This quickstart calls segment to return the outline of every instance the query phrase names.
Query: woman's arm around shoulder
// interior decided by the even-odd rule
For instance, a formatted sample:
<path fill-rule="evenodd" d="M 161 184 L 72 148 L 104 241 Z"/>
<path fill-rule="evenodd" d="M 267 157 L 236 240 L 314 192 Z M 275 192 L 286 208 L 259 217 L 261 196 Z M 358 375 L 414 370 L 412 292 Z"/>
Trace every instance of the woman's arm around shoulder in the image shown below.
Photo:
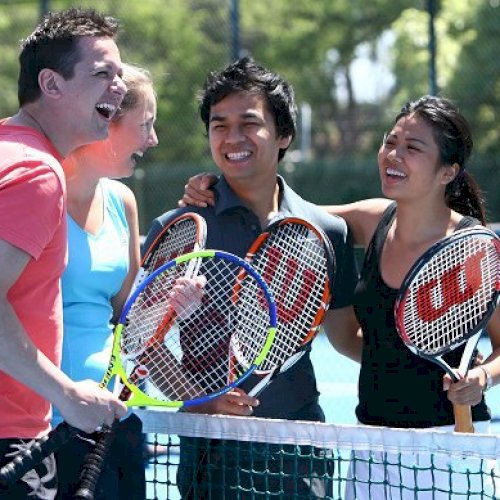
<path fill-rule="evenodd" d="M 366 248 L 370 241 L 380 220 L 383 213 L 392 201 L 384 198 L 373 198 L 342 205 L 330 205 L 321 207 L 331 214 L 339 216 L 343 218 L 349 226 L 353 235 L 354 244 Z"/>
<path fill-rule="evenodd" d="M 128 224 L 130 237 L 129 242 L 129 270 L 120 290 L 116 296 L 112 298 L 112 302 L 115 318 L 119 315 L 129 294 L 140 265 L 140 242 L 138 216 L 138 211 L 136 199 L 134 194 L 130 188 L 120 182 L 116 182 L 124 205 L 126 219 Z"/>

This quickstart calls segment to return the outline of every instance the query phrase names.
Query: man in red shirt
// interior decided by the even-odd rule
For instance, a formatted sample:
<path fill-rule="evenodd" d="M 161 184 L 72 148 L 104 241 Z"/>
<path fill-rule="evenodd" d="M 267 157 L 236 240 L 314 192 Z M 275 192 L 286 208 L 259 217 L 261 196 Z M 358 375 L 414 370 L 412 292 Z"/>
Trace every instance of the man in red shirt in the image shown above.
<path fill-rule="evenodd" d="M 19 110 L 15 115 L 0 122 L 0 437 L 0 466 L 12 460 L 12 456 L 28 441 L 42 436 L 50 430 L 51 403 L 57 406 L 68 423 L 88 433 L 124 414 L 127 408 L 109 392 L 90 381 L 73 382 L 59 369 L 62 331 L 62 307 L 60 278 L 66 262 L 66 210 L 64 174 L 60 163 L 63 157 L 77 147 L 106 137 L 111 119 L 127 90 L 121 79 L 121 59 L 115 39 L 118 27 L 115 20 L 91 10 L 69 9 L 46 17 L 22 44 L 18 90 Z M 7 492 L 0 491 L 0 498 L 54 498 L 57 486 L 54 461 L 52 456 Z"/>

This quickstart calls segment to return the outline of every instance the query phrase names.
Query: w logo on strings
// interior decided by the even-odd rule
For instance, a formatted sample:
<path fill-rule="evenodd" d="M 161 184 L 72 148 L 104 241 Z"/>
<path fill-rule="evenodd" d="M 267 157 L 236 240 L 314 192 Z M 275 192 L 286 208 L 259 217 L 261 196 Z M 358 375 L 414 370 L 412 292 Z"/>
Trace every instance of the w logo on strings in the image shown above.
<path fill-rule="evenodd" d="M 277 270 L 281 260 L 283 259 L 283 252 L 278 248 L 269 246 L 267 250 L 267 259 L 262 275 L 265 281 L 270 284 L 277 283 L 278 285 L 272 289 L 276 301 L 279 320 L 284 323 L 289 323 L 294 321 L 303 313 L 307 298 L 311 292 L 317 280 L 317 277 L 313 270 L 305 268 L 300 271 L 298 261 L 292 258 L 287 258 L 287 264 L 285 272 L 277 277 Z M 290 296 L 294 296 L 293 302 L 290 304 Z"/>
<path fill-rule="evenodd" d="M 468 257 L 464 262 L 459 264 L 444 272 L 440 278 L 434 278 L 419 287 L 417 291 L 416 298 L 418 315 L 421 320 L 425 322 L 431 322 L 436 320 L 443 316 L 454 306 L 461 305 L 471 300 L 480 289 L 482 285 L 481 261 L 486 257 L 485 249 L 480 251 Z"/>

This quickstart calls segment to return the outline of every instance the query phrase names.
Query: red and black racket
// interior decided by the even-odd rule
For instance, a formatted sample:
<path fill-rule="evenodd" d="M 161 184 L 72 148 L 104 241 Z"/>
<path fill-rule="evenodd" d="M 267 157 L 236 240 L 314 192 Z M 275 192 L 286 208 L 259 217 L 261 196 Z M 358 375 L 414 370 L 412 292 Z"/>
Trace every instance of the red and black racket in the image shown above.
<path fill-rule="evenodd" d="M 260 375 L 261 379 L 247 394 L 257 397 L 274 379 L 294 365 L 305 353 L 318 332 L 325 313 L 329 307 L 335 270 L 335 254 L 330 241 L 323 231 L 309 222 L 299 218 L 289 217 L 280 220 L 272 224 L 257 238 L 248 251 L 245 259 L 263 278 L 275 298 L 277 317 L 276 334 L 263 361 L 253 373 Z M 229 381 L 235 380 L 240 370 L 249 367 L 248 348 L 242 338 L 232 336 L 229 348 L 229 355 L 228 377 Z M 198 462 L 197 468 L 205 460 L 206 451 Z M 262 343 L 258 338 L 258 333 L 254 332 L 253 340 Z"/>
<path fill-rule="evenodd" d="M 205 248 L 207 233 L 206 223 L 203 217 L 195 213 L 188 212 L 177 217 L 166 225 L 151 244 L 144 254 L 141 262 L 141 266 L 136 276 L 131 289 L 131 295 L 143 280 L 156 269 L 167 262 L 183 254 L 194 251 L 200 250 Z"/>
<path fill-rule="evenodd" d="M 150 274 L 167 262 L 181 255 L 194 251 L 200 250 L 205 248 L 207 233 L 206 223 L 203 217 L 195 213 L 189 212 L 177 217 L 168 223 L 162 230 L 144 253 L 141 264 L 132 286 L 129 298 L 133 293 Z M 86 491 L 91 491 L 95 486 L 94 476 L 89 480 L 89 470 L 94 470 L 95 456 L 98 451 L 104 457 L 103 449 L 107 450 L 113 441 L 114 429 L 104 432 L 101 439 L 97 441 L 94 449 L 86 460 L 81 478 L 81 484 L 92 484 L 92 488 L 86 488 Z M 120 399 L 126 400 L 131 396 L 127 386 L 120 386 L 117 378 L 115 392 L 120 392 Z M 171 314 L 166 314 L 164 324 L 168 325 L 171 319 Z M 188 274 L 195 274 L 192 264 Z M 94 493 L 88 493 L 89 498 Z"/>
<path fill-rule="evenodd" d="M 499 238 L 491 231 L 485 228 L 470 228 L 458 231 L 436 243 L 424 253 L 412 267 L 401 286 L 395 305 L 395 317 L 398 333 L 404 342 L 414 353 L 439 365 L 457 382 L 459 375 L 465 376 L 481 333 L 498 304 L 500 285 L 500 247 Z M 474 432 L 470 406 L 454 405 L 455 429 L 458 432 Z M 441 356 L 466 343 L 458 368 L 451 367 Z"/>
<path fill-rule="evenodd" d="M 293 366 L 303 355 L 319 330 L 322 321 L 330 302 L 332 285 L 335 272 L 335 255 L 330 241 L 321 229 L 301 218 L 289 217 L 273 223 L 252 245 L 247 254 L 246 259 L 263 278 L 269 287 L 275 299 L 278 317 L 276 337 L 265 359 L 256 372 L 264 378 L 248 394 L 256 396 L 281 373 Z M 232 346 L 234 357 L 238 364 L 244 364 L 238 346 Z"/>

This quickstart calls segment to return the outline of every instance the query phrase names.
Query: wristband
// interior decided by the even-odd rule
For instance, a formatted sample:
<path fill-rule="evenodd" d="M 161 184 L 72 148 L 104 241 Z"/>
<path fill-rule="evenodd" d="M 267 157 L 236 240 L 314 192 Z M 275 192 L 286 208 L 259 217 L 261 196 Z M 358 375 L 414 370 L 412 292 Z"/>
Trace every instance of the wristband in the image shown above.
<path fill-rule="evenodd" d="M 485 367 L 481 365 L 478 367 L 484 372 L 486 379 L 485 388 L 484 386 L 483 392 L 485 392 L 493 386 L 493 379 L 490 371 Z"/>

